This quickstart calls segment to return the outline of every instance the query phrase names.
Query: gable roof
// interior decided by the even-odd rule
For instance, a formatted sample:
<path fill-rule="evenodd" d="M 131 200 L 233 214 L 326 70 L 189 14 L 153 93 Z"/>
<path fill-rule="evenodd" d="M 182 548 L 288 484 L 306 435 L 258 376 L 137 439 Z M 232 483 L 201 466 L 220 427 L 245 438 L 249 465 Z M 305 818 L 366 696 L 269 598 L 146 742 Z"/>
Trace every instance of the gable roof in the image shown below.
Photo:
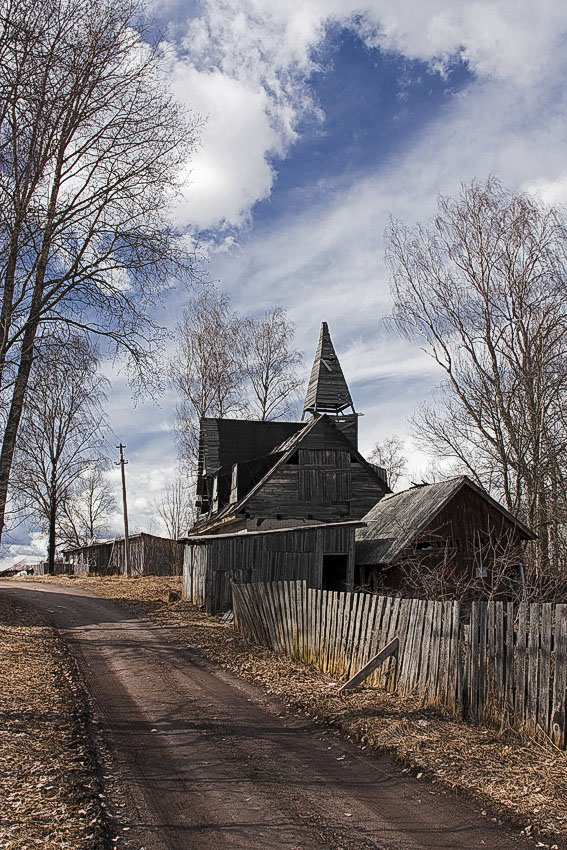
<path fill-rule="evenodd" d="M 356 531 L 356 562 L 362 564 L 392 564 L 435 517 L 465 486 L 471 489 L 507 520 L 519 529 L 521 539 L 535 539 L 533 532 L 478 486 L 467 476 L 460 476 L 443 482 L 419 486 L 394 494 L 387 495 L 374 506 L 362 519 L 367 526 Z"/>
<path fill-rule="evenodd" d="M 193 526 L 193 530 L 205 529 L 214 525 L 218 522 L 241 512 L 252 497 L 258 492 L 275 473 L 294 453 L 313 430 L 327 427 L 333 429 L 333 436 L 341 441 L 344 446 L 381 486 L 382 490 L 389 490 L 388 485 L 376 470 L 358 451 L 339 428 L 334 425 L 332 418 L 324 414 L 315 415 L 297 431 L 281 443 L 273 448 L 268 459 L 273 458 L 273 462 L 265 473 L 238 502 L 227 505 L 212 517 L 199 521 Z"/>
<path fill-rule="evenodd" d="M 321 328 L 319 340 L 308 386 L 303 412 L 320 413 L 328 412 L 337 413 L 350 406 L 354 410 L 352 399 L 338 359 L 333 346 L 327 324 L 323 322 Z"/>

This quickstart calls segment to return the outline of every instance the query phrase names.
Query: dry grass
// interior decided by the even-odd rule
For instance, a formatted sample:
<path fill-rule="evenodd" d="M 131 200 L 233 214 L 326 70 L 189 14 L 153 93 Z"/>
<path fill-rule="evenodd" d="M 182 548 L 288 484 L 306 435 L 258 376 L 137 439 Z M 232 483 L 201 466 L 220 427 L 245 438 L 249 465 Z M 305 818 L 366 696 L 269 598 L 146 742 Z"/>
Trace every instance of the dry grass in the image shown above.
<path fill-rule="evenodd" d="M 183 602 L 168 603 L 169 592 L 180 590 L 180 578 L 72 578 L 43 579 L 86 589 L 100 596 L 116 600 L 141 616 L 148 616 L 166 626 L 175 628 L 176 637 L 202 652 L 213 661 L 262 687 L 265 691 L 312 718 L 333 727 L 365 748 L 394 755 L 403 765 L 405 770 L 430 779 L 444 789 L 475 797 L 491 819 L 508 821 L 535 837 L 536 847 L 567 846 L 567 753 L 531 740 L 523 740 L 509 730 L 500 732 L 456 721 L 435 710 L 423 708 L 419 699 L 412 697 L 401 698 L 377 689 L 363 688 L 343 697 L 337 693 L 337 683 L 309 666 L 248 643 L 238 636 L 231 627 Z"/>
<path fill-rule="evenodd" d="M 0 850 L 28 850 L 39 847 L 49 850 L 98 850 L 104 846 L 98 797 L 98 786 L 84 719 L 84 697 L 75 679 L 72 664 L 61 642 L 39 613 L 27 606 L 0 595 Z"/>

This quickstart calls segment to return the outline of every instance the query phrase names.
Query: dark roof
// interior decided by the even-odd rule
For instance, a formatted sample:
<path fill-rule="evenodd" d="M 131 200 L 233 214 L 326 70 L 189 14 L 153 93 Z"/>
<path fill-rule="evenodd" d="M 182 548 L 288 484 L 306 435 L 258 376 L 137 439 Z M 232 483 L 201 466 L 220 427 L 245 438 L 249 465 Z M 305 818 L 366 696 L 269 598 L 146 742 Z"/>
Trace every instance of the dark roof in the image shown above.
<path fill-rule="evenodd" d="M 312 369 L 306 396 L 303 412 L 319 413 L 330 412 L 337 413 L 349 407 L 354 408 L 350 392 L 334 349 L 326 322 L 322 322 L 319 341 Z"/>
<path fill-rule="evenodd" d="M 231 472 L 233 464 L 257 459 L 269 454 L 279 444 L 304 427 L 304 422 L 278 422 L 242 420 L 218 418 L 202 418 L 200 425 L 198 484 L 198 493 L 200 494 L 199 484 L 203 471 L 208 475 L 213 475 L 222 469 L 228 476 Z"/>
<path fill-rule="evenodd" d="M 401 492 L 384 496 L 362 519 L 367 524 L 365 528 L 358 529 L 356 533 L 356 561 L 360 564 L 392 564 L 444 507 L 466 485 L 479 495 L 508 520 L 519 528 L 521 539 L 535 539 L 535 534 L 465 475 L 442 482 L 414 487 Z"/>
<path fill-rule="evenodd" d="M 118 543 L 124 542 L 124 536 L 117 536 L 117 537 L 105 540 L 96 540 L 91 543 L 78 546 L 68 547 L 63 549 L 63 553 L 77 552 L 99 546 L 104 546 L 111 547 Z M 150 537 L 153 539 L 161 540 L 171 542 L 176 542 L 173 538 L 164 537 L 146 532 L 135 532 L 129 535 L 129 542 L 145 537 Z"/>

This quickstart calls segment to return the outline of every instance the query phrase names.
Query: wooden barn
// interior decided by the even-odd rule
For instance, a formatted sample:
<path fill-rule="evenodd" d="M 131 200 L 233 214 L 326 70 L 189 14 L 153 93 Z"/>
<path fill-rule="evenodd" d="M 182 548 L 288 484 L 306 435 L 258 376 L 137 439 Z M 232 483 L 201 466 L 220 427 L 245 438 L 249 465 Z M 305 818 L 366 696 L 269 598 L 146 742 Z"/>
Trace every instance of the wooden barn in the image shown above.
<path fill-rule="evenodd" d="M 389 592 L 401 591 L 415 595 L 426 594 L 439 597 L 459 595 L 474 588 L 476 592 L 483 587 L 495 593 L 521 581 L 523 542 L 534 539 L 536 535 L 465 475 L 439 483 L 416 486 L 402 492 L 385 496 L 363 518 L 364 526 L 356 530 L 355 582 L 358 586 Z"/>
<path fill-rule="evenodd" d="M 333 590 L 352 589 L 354 565 L 355 530 L 361 522 L 348 521 L 335 523 L 297 526 L 293 528 L 217 535 L 203 535 L 186 538 L 183 578 L 183 597 L 195 604 L 203 605 L 209 613 L 229 609 L 232 603 L 231 582 L 268 582 L 282 580 L 306 580 L 310 586 Z"/>
<path fill-rule="evenodd" d="M 102 575 L 107 574 L 108 563 L 110 555 L 110 547 L 113 541 L 96 541 L 91 544 L 79 547 L 69 547 L 63 551 L 63 562 L 69 566 L 69 572 L 75 575 L 86 575 L 91 574 Z"/>
<path fill-rule="evenodd" d="M 182 569 L 183 548 L 181 544 L 174 540 L 140 532 L 129 537 L 129 566 L 131 576 L 150 575 L 181 575 Z M 64 551 L 64 561 L 70 565 L 75 575 L 95 574 L 100 575 L 116 575 L 125 574 L 124 553 L 124 537 L 80 547 L 70 548 Z"/>
<path fill-rule="evenodd" d="M 185 540 L 184 595 L 213 612 L 230 604 L 230 578 L 243 575 L 259 580 L 268 575 L 278 579 L 304 579 L 316 586 L 352 586 L 354 529 L 362 516 L 389 490 L 384 471 L 367 462 L 357 448 L 357 415 L 327 328 L 323 322 L 302 415 L 309 419 L 299 422 L 267 422 L 206 418 L 201 421 L 197 491 L 198 519 Z"/>

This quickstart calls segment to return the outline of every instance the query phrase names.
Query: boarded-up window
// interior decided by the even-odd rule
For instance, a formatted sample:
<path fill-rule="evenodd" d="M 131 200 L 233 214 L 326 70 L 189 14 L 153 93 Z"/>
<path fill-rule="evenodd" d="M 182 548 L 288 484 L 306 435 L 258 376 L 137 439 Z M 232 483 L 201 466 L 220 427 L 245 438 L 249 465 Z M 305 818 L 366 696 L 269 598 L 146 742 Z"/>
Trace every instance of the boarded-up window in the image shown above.
<path fill-rule="evenodd" d="M 321 503 L 347 502 L 351 496 L 351 471 L 303 468 L 299 468 L 299 497 L 301 501 Z"/>

